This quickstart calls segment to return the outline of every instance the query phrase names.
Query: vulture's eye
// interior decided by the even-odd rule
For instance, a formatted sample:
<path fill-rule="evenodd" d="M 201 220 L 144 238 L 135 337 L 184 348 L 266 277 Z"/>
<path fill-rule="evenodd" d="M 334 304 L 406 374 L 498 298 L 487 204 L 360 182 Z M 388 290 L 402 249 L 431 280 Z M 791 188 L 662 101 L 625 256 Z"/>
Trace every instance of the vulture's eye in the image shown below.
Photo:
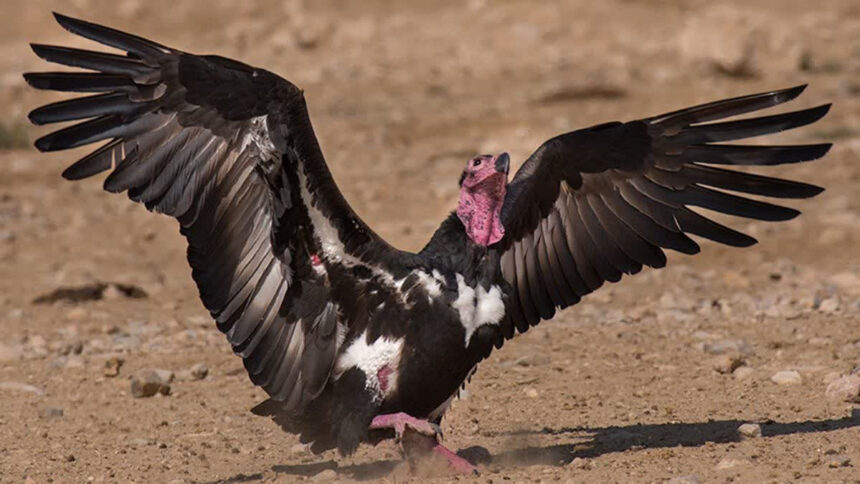
<path fill-rule="evenodd" d="M 482 160 L 480 159 L 475 159 L 473 162 L 473 166 L 479 166 L 482 162 Z"/>

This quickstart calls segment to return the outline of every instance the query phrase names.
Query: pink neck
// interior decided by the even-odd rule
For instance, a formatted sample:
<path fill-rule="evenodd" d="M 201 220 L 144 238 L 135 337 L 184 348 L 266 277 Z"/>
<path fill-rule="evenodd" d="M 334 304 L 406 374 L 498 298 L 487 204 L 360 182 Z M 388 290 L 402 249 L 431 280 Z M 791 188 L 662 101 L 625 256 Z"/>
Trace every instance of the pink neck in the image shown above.
<path fill-rule="evenodd" d="M 467 234 L 475 243 L 485 246 L 492 245 L 503 238 L 505 231 L 500 219 L 500 215 L 504 193 L 504 189 L 501 195 L 488 193 L 482 190 L 471 190 L 464 188 L 461 192 L 457 212 L 458 217 L 464 225 Z"/>

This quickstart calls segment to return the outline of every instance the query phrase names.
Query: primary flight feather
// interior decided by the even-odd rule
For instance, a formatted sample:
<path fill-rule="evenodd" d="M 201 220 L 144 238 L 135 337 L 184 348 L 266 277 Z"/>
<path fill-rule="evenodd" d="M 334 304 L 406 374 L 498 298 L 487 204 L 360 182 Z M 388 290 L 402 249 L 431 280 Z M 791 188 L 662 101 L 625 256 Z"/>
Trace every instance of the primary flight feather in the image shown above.
<path fill-rule="evenodd" d="M 203 303 L 246 367 L 251 379 L 272 397 L 254 410 L 271 416 L 318 451 L 337 447 L 343 454 L 392 430 L 398 439 L 408 430 L 427 437 L 430 449 L 461 471 L 474 472 L 473 466 L 438 443 L 438 424 L 452 399 L 480 361 L 504 341 L 573 304 L 608 281 L 667 263 L 663 248 L 694 255 L 700 248 L 688 233 L 733 246 L 750 246 L 756 239 L 697 214 L 690 206 L 758 220 L 788 220 L 798 211 L 729 192 L 781 198 L 808 198 L 822 191 L 816 186 L 713 166 L 774 165 L 814 160 L 824 155 L 831 145 L 751 146 L 724 143 L 807 125 L 826 115 L 829 105 L 787 113 L 728 121 L 723 120 L 788 102 L 802 93 L 804 86 L 718 101 L 636 121 L 608 123 L 559 135 L 539 146 L 508 183 L 509 155 L 482 155 L 469 160 L 461 175 L 459 204 L 418 254 L 397 250 L 380 238 L 354 213 L 335 184 L 313 132 L 302 90 L 276 74 L 221 57 L 194 55 L 106 27 L 56 14 L 57 22 L 71 32 L 122 51 L 116 54 L 37 44 L 31 46 L 40 58 L 84 71 L 24 74 L 28 83 L 38 89 L 93 93 L 35 109 L 29 117 L 36 124 L 75 122 L 36 141 L 39 151 L 63 150 L 99 142 L 104 144 L 66 169 L 63 176 L 74 181 L 110 170 L 103 187 L 177 219 L 188 242 L 188 260 Z"/>

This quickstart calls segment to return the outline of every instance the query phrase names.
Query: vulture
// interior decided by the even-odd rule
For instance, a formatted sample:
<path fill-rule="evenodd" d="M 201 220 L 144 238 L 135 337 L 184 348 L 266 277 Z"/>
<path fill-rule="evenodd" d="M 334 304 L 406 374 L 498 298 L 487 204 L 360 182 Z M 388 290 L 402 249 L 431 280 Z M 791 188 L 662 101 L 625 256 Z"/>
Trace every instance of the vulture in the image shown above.
<path fill-rule="evenodd" d="M 752 173 L 739 167 L 807 162 L 824 156 L 831 144 L 781 145 L 731 144 L 738 140 L 809 125 L 826 114 L 830 105 L 776 114 L 735 117 L 794 100 L 806 86 L 735 97 L 627 122 L 610 122 L 561 134 L 541 144 L 509 180 L 509 154 L 482 155 L 469 159 L 459 177 L 459 203 L 418 253 L 399 250 L 382 239 L 353 211 L 334 181 L 313 131 L 302 89 L 273 73 L 220 56 L 192 54 L 102 25 L 55 14 L 57 22 L 70 32 L 118 50 L 114 53 L 32 43 L 33 52 L 44 60 L 81 70 L 24 74 L 32 88 L 89 94 L 38 107 L 28 117 L 36 125 L 72 122 L 34 142 L 39 151 L 54 151 L 101 143 L 61 174 L 74 181 L 108 171 L 103 188 L 109 192 L 122 192 L 151 211 L 175 217 L 188 244 L 187 258 L 203 304 L 244 364 L 251 381 L 270 396 L 252 411 L 272 418 L 316 452 L 335 449 L 349 456 L 360 444 L 394 437 L 408 455 L 438 455 L 457 472 L 476 472 L 475 465 L 442 446 L 439 422 L 458 392 L 492 350 L 604 285 L 647 267 L 660 268 L 666 264 L 665 249 L 693 255 L 701 249 L 691 235 L 739 248 L 752 245 L 757 240 L 698 213 L 700 208 L 755 220 L 782 221 L 799 215 L 797 210 L 740 195 L 798 199 L 816 196 L 822 187 Z"/>

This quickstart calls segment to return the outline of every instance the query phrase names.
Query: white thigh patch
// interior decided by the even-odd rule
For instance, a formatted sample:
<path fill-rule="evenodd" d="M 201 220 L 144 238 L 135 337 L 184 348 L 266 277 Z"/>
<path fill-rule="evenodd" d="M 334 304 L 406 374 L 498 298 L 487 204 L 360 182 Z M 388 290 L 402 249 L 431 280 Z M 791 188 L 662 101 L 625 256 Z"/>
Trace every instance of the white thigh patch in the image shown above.
<path fill-rule="evenodd" d="M 396 339 L 384 337 L 380 337 L 371 343 L 367 343 L 367 334 L 365 331 L 355 339 L 338 358 L 335 364 L 334 373 L 335 378 L 339 378 L 345 371 L 351 368 L 357 368 L 364 372 L 366 377 L 366 387 L 374 392 L 374 400 L 381 401 L 396 390 L 397 380 L 404 339 L 400 338 Z M 379 371 L 386 367 L 391 370 L 387 375 L 387 383 L 384 392 L 379 380 Z"/>

